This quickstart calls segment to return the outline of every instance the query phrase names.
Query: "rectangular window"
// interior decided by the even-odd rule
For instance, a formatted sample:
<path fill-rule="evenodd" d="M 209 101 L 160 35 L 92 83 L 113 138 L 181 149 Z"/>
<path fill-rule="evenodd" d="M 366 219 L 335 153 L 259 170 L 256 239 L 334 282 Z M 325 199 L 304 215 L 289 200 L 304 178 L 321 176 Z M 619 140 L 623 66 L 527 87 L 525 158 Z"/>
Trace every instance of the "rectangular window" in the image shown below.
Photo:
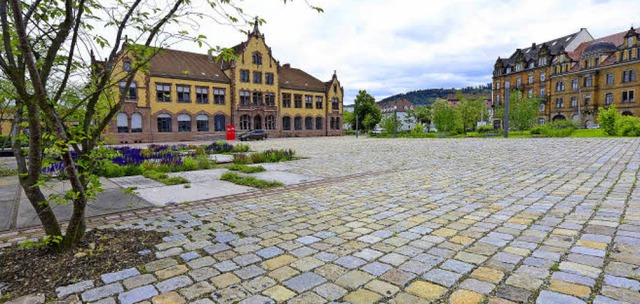
<path fill-rule="evenodd" d="M 294 107 L 297 108 L 302 108 L 302 95 L 298 94 L 295 94 L 294 97 Z"/>
<path fill-rule="evenodd" d="M 556 108 L 564 108 L 564 102 L 563 98 L 556 98 Z"/>
<path fill-rule="evenodd" d="M 249 81 L 249 70 L 240 70 L 240 82 L 248 83 Z"/>
<path fill-rule="evenodd" d="M 202 104 L 206 104 L 209 103 L 209 92 L 208 87 L 196 87 L 196 103 Z"/>
<path fill-rule="evenodd" d="M 283 93 L 282 96 L 282 107 L 285 108 L 291 108 L 291 94 L 289 93 Z"/>
<path fill-rule="evenodd" d="M 209 130 L 209 123 L 208 116 L 204 115 L 200 116 L 200 114 L 196 121 L 197 122 L 196 127 L 197 125 L 197 131 L 200 132 L 208 132 Z"/>
<path fill-rule="evenodd" d="M 634 91 L 632 90 L 628 91 L 623 91 L 622 94 L 622 103 L 633 103 L 634 101 Z"/>
<path fill-rule="evenodd" d="M 333 98 L 332 101 L 332 110 L 334 111 L 338 111 L 339 109 L 339 99 L 337 98 Z"/>
<path fill-rule="evenodd" d="M 545 103 L 543 102 L 541 102 L 539 106 L 539 112 L 544 112 L 545 110 Z"/>
<path fill-rule="evenodd" d="M 251 99 L 251 95 L 249 91 L 240 91 L 240 105 L 250 105 Z"/>
<path fill-rule="evenodd" d="M 533 78 L 534 80 L 533 74 L 529 74 L 528 77 L 528 84 L 533 84 Z"/>
<path fill-rule="evenodd" d="M 272 73 L 265 73 L 265 83 L 269 85 L 273 85 L 274 83 L 274 74 Z"/>
<path fill-rule="evenodd" d="M 158 132 L 163 132 L 161 133 L 168 132 L 172 132 L 171 116 L 167 117 L 163 115 L 162 118 L 160 115 L 157 119 L 157 122 Z"/>
<path fill-rule="evenodd" d="M 308 109 L 312 109 L 313 107 L 313 96 L 309 95 L 305 95 L 305 108 Z"/>
<path fill-rule="evenodd" d="M 226 90 L 223 88 L 215 88 L 213 89 L 214 93 L 214 104 L 225 104 L 225 100 Z"/>
<path fill-rule="evenodd" d="M 316 96 L 316 109 L 322 109 L 323 107 L 323 97 L 321 96 Z"/>
<path fill-rule="evenodd" d="M 588 76 L 584 78 L 584 87 L 591 87 L 593 85 L 592 82 L 592 76 Z"/>
<path fill-rule="evenodd" d="M 531 98 L 532 96 L 533 98 L 533 88 L 529 88 L 528 91 L 527 97 Z"/>
<path fill-rule="evenodd" d="M 273 93 L 265 93 L 264 96 L 264 101 L 266 106 L 271 106 L 271 107 L 275 106 L 275 94 Z"/>
<path fill-rule="evenodd" d="M 540 80 L 541 82 L 545 81 L 546 77 L 546 73 L 544 72 L 543 71 L 540 75 Z"/>
<path fill-rule="evenodd" d="M 256 71 L 254 71 L 253 74 L 253 83 L 257 84 L 261 84 L 262 82 L 262 72 Z"/>
<path fill-rule="evenodd" d="M 572 90 L 577 90 L 578 88 L 578 80 L 576 79 L 572 79 L 571 82 L 571 86 Z"/>
<path fill-rule="evenodd" d="M 612 104 L 613 102 L 613 94 L 611 93 L 606 93 L 605 96 L 605 104 L 608 105 Z"/>
<path fill-rule="evenodd" d="M 570 107 L 573 108 L 577 107 L 577 97 L 574 96 L 570 98 Z"/>
<path fill-rule="evenodd" d="M 263 105 L 263 96 L 262 92 L 253 92 L 253 105 L 257 105 L 259 106 Z"/>
<path fill-rule="evenodd" d="M 545 97 L 546 93 L 545 91 L 545 87 L 541 87 L 540 90 L 540 97 Z"/>
<path fill-rule="evenodd" d="M 636 81 L 636 75 L 635 70 L 626 70 L 628 71 L 623 71 L 623 77 L 622 81 L 623 83 L 632 82 Z"/>
<path fill-rule="evenodd" d="M 137 94 L 137 90 L 136 83 L 134 82 L 132 82 L 129 87 L 128 93 L 126 94 L 125 99 L 128 100 L 136 100 L 138 99 Z M 123 94 L 124 94 L 126 83 L 127 82 L 123 81 L 119 83 L 120 87 L 120 93 Z"/>
<path fill-rule="evenodd" d="M 177 102 L 184 103 L 189 103 L 191 102 L 190 95 L 190 86 L 182 85 L 176 85 L 177 95 Z"/>
<path fill-rule="evenodd" d="M 169 84 L 165 84 L 157 83 L 156 86 L 156 95 L 157 101 L 164 102 L 171 102 L 171 85 Z"/>
<path fill-rule="evenodd" d="M 590 94 L 586 94 L 584 98 L 584 105 L 586 106 L 590 105 L 591 101 L 591 96 Z"/>
<path fill-rule="evenodd" d="M 519 88 L 520 88 L 522 83 L 522 79 L 519 77 L 517 78 L 516 79 L 516 87 Z"/>
<path fill-rule="evenodd" d="M 607 73 L 606 76 L 606 84 L 609 85 L 613 85 L 614 83 L 614 74 L 612 73 Z"/>

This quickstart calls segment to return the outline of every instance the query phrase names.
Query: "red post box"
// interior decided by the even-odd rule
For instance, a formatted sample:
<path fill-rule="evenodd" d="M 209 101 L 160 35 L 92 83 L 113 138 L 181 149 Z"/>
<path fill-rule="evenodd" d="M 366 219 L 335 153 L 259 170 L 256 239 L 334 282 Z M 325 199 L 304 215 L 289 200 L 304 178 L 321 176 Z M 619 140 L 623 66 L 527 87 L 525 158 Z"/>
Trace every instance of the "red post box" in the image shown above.
<path fill-rule="evenodd" d="M 235 126 L 231 125 L 227 125 L 226 128 L 226 139 L 227 141 L 231 141 L 236 139 L 235 128 Z"/>

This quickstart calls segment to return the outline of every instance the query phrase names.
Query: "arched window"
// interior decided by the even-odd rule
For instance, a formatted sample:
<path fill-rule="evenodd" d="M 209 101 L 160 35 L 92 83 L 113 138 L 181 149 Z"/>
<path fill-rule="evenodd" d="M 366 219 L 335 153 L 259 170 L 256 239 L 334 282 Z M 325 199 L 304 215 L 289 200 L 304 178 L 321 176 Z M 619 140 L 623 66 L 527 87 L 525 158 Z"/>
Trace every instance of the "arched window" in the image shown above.
<path fill-rule="evenodd" d="M 260 115 L 256 115 L 255 117 L 254 115 L 254 126 L 253 124 L 254 129 L 262 129 L 262 117 Z"/>
<path fill-rule="evenodd" d="M 178 132 L 191 132 L 191 116 L 187 114 L 181 114 L 177 116 L 178 122 Z"/>
<path fill-rule="evenodd" d="M 316 120 L 316 130 L 322 130 L 323 128 L 323 118 L 321 117 L 317 117 Z"/>
<path fill-rule="evenodd" d="M 128 123 L 128 117 L 126 113 L 119 113 L 117 116 L 117 132 L 120 133 L 127 133 L 129 132 Z"/>
<path fill-rule="evenodd" d="M 134 133 L 141 133 L 142 131 L 142 115 L 139 113 L 133 113 L 131 117 L 131 132 Z"/>
<path fill-rule="evenodd" d="M 302 117 L 295 117 L 294 122 L 294 126 L 295 130 L 302 130 Z"/>
<path fill-rule="evenodd" d="M 282 128 L 284 130 L 291 130 L 291 118 L 289 116 L 285 116 L 283 117 Z"/>
<path fill-rule="evenodd" d="M 261 53 L 257 52 L 254 52 L 252 55 L 252 60 L 253 64 L 260 65 L 262 64 L 262 57 Z"/>
<path fill-rule="evenodd" d="M 209 123 L 209 116 L 204 114 L 200 114 L 196 116 L 197 127 L 197 131 L 200 132 L 207 132 L 210 130 Z"/>
<path fill-rule="evenodd" d="M 172 119 L 171 115 L 167 114 L 159 114 L 157 117 L 157 124 L 158 132 L 172 132 Z"/>
<path fill-rule="evenodd" d="M 305 129 L 308 130 L 313 130 L 313 121 L 312 117 L 306 117 L 305 120 Z"/>
<path fill-rule="evenodd" d="M 219 114 L 214 116 L 214 125 L 215 131 L 225 131 L 225 116 L 221 114 Z"/>
<path fill-rule="evenodd" d="M 331 130 L 335 129 L 335 118 L 333 117 L 331 117 L 330 122 L 330 128 Z"/>
<path fill-rule="evenodd" d="M 265 129 L 270 130 L 274 130 L 275 128 L 275 117 L 272 115 L 267 115 L 265 118 Z"/>
<path fill-rule="evenodd" d="M 250 130 L 251 128 L 251 118 L 249 115 L 245 114 L 240 116 L 240 129 L 243 130 Z"/>

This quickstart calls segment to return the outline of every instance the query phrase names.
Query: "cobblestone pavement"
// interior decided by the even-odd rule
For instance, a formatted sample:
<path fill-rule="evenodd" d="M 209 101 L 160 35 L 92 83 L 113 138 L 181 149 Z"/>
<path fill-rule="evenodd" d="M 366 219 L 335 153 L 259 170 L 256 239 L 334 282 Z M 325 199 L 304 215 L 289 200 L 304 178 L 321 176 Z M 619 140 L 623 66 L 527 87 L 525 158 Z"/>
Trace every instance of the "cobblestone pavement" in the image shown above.
<path fill-rule="evenodd" d="M 347 302 L 354 303 L 640 303 L 640 191 L 636 188 L 640 167 L 640 139 L 446 139 L 438 140 L 345 138 L 280 139 L 251 143 L 253 149 L 292 148 L 308 159 L 282 164 L 292 172 L 329 178 L 311 186 L 207 204 L 194 204 L 181 212 L 162 213 L 107 226 L 171 231 L 172 235 L 156 246 L 156 261 L 138 267 L 103 275 L 101 281 L 87 281 L 57 289 L 60 298 L 76 293 L 84 302 L 125 303 L 144 301 L 156 303 L 267 303 L 278 302 L 301 303 Z"/>

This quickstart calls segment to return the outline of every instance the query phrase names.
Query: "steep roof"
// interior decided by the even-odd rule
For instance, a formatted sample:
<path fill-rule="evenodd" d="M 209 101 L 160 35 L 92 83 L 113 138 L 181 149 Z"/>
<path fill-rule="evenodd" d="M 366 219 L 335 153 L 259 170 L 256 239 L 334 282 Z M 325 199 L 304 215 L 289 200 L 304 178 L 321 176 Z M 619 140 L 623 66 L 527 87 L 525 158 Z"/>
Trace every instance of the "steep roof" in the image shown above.
<path fill-rule="evenodd" d="M 516 60 L 519 54 L 523 54 L 525 62 L 529 62 L 537 59 L 539 54 L 543 47 L 547 47 L 550 55 L 554 56 L 564 51 L 567 46 L 580 32 L 580 31 L 558 38 L 539 44 L 534 43 L 532 46 L 522 49 L 517 49 L 510 57 L 505 59 L 501 59 L 504 67 L 511 66 L 515 65 Z"/>
<path fill-rule="evenodd" d="M 623 45 L 625 40 L 625 37 L 629 34 L 630 30 L 617 33 L 580 44 L 575 51 L 568 54 L 573 60 L 579 62 L 570 69 L 570 72 L 574 72 L 579 71 L 584 69 L 580 60 L 583 55 L 588 55 L 587 52 L 595 50 L 599 45 L 604 46 L 607 44 L 612 44 L 616 47 Z M 600 62 L 599 66 L 605 66 L 614 64 L 615 56 L 615 49 L 613 50 L 607 50 L 611 54 L 605 59 Z M 640 34 L 640 27 L 635 29 L 636 34 Z M 604 52 L 606 49 L 603 47 L 597 49 Z"/>
<path fill-rule="evenodd" d="M 213 55 L 210 60 L 208 55 L 168 49 L 163 49 L 151 59 L 149 68 L 152 76 L 156 76 L 187 79 L 227 83 L 231 82 L 225 74 L 220 67 L 220 63 L 216 63 Z"/>
<path fill-rule="evenodd" d="M 279 68 L 279 83 L 281 88 L 286 89 L 303 90 L 312 91 L 325 92 L 325 84 L 321 81 L 307 73 L 301 70 L 296 68 L 292 68 L 287 64 L 286 64 Z"/>

